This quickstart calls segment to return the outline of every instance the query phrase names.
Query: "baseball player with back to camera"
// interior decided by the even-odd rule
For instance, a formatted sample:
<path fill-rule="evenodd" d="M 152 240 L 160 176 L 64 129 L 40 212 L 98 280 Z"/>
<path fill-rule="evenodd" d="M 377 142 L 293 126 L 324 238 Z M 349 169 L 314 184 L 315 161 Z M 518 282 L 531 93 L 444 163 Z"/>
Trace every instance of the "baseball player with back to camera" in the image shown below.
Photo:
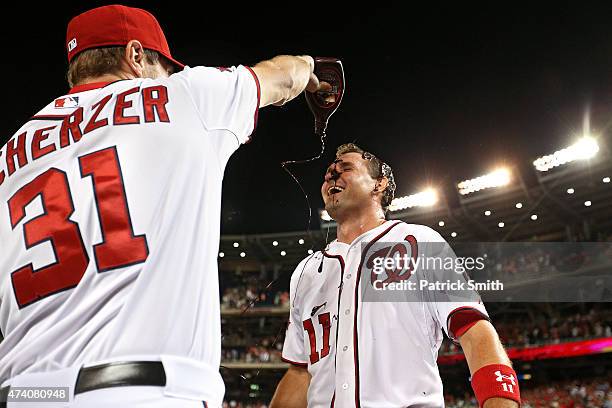
<path fill-rule="evenodd" d="M 310 56 L 279 56 L 256 65 L 225 68 L 185 67 L 172 57 L 163 33 L 155 17 L 144 10 L 114 5 L 92 9 L 70 20 L 67 31 L 69 93 L 52 101 L 20 128 L 0 151 L 0 329 L 5 340 L 0 344 L 0 402 L 24 408 L 29 404 L 11 401 L 20 387 L 68 387 L 69 404 L 39 403 L 34 406 L 209 407 L 221 406 L 225 387 L 219 372 L 221 341 L 217 256 L 219 242 L 222 177 L 229 156 L 248 140 L 256 125 L 259 107 L 281 105 L 307 90 L 331 89 L 313 75 L 314 61 Z"/>
<path fill-rule="evenodd" d="M 518 383 L 515 373 L 483 305 L 476 297 L 460 301 L 443 301 L 444 297 L 435 291 L 419 301 L 364 301 L 360 286 L 366 284 L 370 275 L 369 255 L 377 243 L 408 243 L 413 256 L 427 246 L 445 246 L 447 256 L 457 258 L 440 234 L 426 226 L 386 220 L 385 214 L 394 196 L 395 184 L 391 168 L 375 156 L 351 143 L 338 147 L 335 161 L 327 168 L 321 190 L 325 208 L 337 224 L 337 238 L 323 250 L 306 257 L 297 267 L 290 282 L 290 315 L 282 355 L 290 367 L 278 385 L 270 408 L 360 407 L 367 408 L 444 407 L 443 388 L 436 361 L 444 330 L 449 337 L 461 345 L 471 373 L 471 383 L 480 405 L 486 408 L 517 407 L 520 402 Z M 388 253 L 390 245 L 375 253 Z"/>

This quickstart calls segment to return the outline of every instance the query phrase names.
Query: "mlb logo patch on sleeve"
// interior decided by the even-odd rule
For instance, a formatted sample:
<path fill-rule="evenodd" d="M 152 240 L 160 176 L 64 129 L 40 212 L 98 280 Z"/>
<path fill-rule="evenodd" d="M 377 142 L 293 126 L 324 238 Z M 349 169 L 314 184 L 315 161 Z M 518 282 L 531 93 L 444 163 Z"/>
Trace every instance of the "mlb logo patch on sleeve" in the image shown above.
<path fill-rule="evenodd" d="M 68 96 L 68 97 L 59 98 L 55 100 L 54 107 L 57 108 L 70 108 L 77 107 L 79 98 L 77 97 L 72 97 Z"/>

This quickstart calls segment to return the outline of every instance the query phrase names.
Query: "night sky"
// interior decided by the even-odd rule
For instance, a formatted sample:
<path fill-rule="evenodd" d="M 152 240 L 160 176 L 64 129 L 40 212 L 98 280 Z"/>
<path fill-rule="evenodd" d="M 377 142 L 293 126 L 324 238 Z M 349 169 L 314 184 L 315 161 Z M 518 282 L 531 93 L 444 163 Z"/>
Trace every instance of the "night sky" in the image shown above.
<path fill-rule="evenodd" d="M 248 7 L 236 2 L 204 2 L 195 10 L 192 2 L 126 2 L 122 4 L 144 7 L 156 15 L 166 34 L 174 57 L 190 65 L 224 66 L 255 63 L 278 54 L 304 54 L 340 57 L 344 65 L 347 89 L 341 107 L 331 119 L 328 129 L 328 149 L 322 161 L 294 168 L 311 197 L 316 228 L 316 210 L 322 203 L 318 193 L 324 169 L 338 144 L 354 141 L 386 160 L 394 169 L 399 195 L 415 193 L 430 184 L 452 193 L 453 182 L 482 174 L 503 163 L 528 169 L 532 159 L 566 146 L 581 132 L 584 113 L 590 110 L 592 130 L 605 134 L 612 115 L 612 10 L 598 9 L 575 1 L 572 6 L 501 5 L 449 7 L 439 2 L 427 9 L 412 6 L 348 9 L 338 5 L 316 10 L 315 2 L 303 3 L 303 12 L 284 6 L 274 9 L 253 3 Z M 301 230 L 305 229 L 307 209 L 301 190 L 280 167 L 281 160 L 311 157 L 321 149 L 312 131 L 313 118 L 302 96 L 282 108 L 268 107 L 261 110 L 254 140 L 234 154 L 227 167 L 224 183 L 222 233 L 256 233 Z M 103 2 L 56 2 L 44 8 L 25 4 L 15 11 L 5 12 L 2 26 L 4 87 L 0 142 L 4 143 L 24 121 L 54 98 L 66 93 L 65 26 L 71 17 Z"/>

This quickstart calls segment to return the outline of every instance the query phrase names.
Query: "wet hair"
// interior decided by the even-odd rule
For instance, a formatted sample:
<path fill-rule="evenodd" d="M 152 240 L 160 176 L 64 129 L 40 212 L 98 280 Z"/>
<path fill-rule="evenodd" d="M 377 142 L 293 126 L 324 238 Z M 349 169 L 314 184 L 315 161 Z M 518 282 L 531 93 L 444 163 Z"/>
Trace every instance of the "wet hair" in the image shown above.
<path fill-rule="evenodd" d="M 381 202 L 382 209 L 386 213 L 395 195 L 396 186 L 392 170 L 390 166 L 371 153 L 364 150 L 355 144 L 351 143 L 347 143 L 338 147 L 336 153 L 336 158 L 347 153 L 357 153 L 361 154 L 362 158 L 368 162 L 368 171 L 371 177 L 376 180 L 380 180 L 383 178 L 387 178 L 388 184 L 383 192 Z"/>

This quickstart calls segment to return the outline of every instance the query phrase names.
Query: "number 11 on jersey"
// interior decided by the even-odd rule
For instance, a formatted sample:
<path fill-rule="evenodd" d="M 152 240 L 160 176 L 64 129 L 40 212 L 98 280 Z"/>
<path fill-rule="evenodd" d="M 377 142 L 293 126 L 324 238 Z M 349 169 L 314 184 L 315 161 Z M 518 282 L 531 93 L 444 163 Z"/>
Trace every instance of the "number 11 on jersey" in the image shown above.
<path fill-rule="evenodd" d="M 316 334 L 312 319 L 303 320 L 303 326 L 308 335 L 311 352 L 309 358 L 311 364 L 316 364 L 320 359 L 329 355 L 330 349 L 330 343 L 329 343 L 331 323 L 329 312 L 318 315 L 318 320 L 323 329 L 323 340 L 322 338 L 323 345 L 320 354 L 317 350 Z"/>

